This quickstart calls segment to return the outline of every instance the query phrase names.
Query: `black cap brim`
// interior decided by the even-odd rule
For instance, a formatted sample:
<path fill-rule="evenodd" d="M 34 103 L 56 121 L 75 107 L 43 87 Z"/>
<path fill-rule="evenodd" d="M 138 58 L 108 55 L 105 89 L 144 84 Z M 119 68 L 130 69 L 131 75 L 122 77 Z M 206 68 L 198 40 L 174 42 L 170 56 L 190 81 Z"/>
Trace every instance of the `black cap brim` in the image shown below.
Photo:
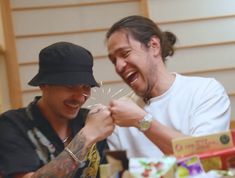
<path fill-rule="evenodd" d="M 88 85 L 92 87 L 99 87 L 99 85 L 96 81 L 92 73 L 88 72 L 61 72 L 59 73 L 54 73 L 48 74 L 42 73 L 38 73 L 28 84 L 32 86 L 39 86 L 43 84 L 54 85 L 79 85 L 83 84 Z"/>

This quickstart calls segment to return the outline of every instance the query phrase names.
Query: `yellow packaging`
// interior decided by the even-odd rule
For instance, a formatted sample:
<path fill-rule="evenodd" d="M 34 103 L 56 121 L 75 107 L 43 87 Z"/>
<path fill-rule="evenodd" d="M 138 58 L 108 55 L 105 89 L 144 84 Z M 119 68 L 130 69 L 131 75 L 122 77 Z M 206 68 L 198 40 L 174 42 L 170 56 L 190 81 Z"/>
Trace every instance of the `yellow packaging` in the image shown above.
<path fill-rule="evenodd" d="M 234 146 L 232 136 L 230 131 L 226 131 L 217 133 L 214 134 L 201 136 L 193 137 L 186 137 L 178 139 L 174 139 L 172 142 L 174 154 L 174 156 L 178 157 L 182 157 L 190 155 L 197 154 L 210 151 L 222 150 L 224 149 L 231 148 Z"/>

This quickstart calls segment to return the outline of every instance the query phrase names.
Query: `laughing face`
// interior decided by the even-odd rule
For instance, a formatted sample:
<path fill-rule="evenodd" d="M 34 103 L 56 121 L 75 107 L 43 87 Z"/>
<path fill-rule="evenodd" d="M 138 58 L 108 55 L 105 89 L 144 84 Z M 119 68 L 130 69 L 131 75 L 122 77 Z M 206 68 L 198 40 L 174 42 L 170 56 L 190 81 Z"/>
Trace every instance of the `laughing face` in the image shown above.
<path fill-rule="evenodd" d="M 53 115 L 55 118 L 62 119 L 66 119 L 66 120 L 75 118 L 77 115 L 81 107 L 85 102 L 89 96 L 90 94 L 90 86 L 85 85 L 69 86 L 62 86 L 46 85 L 42 87 L 41 87 L 43 91 L 43 99 L 46 106 L 47 104 L 47 113 L 52 113 L 49 115 Z"/>
<path fill-rule="evenodd" d="M 136 40 L 130 35 L 123 31 L 116 31 L 111 35 L 107 41 L 107 45 L 109 54 L 109 59 L 114 65 L 116 71 L 122 78 L 135 92 L 138 95 L 145 98 L 145 97 L 150 98 L 152 94 L 151 93 L 155 85 L 157 65 L 157 61 L 154 57 L 157 51 L 153 49 L 151 44 L 148 48 L 143 44 Z"/>

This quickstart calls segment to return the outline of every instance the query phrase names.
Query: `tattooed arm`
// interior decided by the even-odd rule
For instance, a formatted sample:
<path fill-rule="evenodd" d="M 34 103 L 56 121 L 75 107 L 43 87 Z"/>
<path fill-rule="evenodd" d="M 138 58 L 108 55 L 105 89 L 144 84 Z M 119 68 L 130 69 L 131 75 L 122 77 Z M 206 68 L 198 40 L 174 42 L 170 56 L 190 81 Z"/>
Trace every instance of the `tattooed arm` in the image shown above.
<path fill-rule="evenodd" d="M 72 140 L 67 147 L 76 157 L 76 158 L 80 160 L 84 160 L 88 151 L 92 145 L 101 140 L 102 140 L 111 134 L 114 128 L 113 120 L 110 115 L 110 111 L 103 106 L 98 106 L 89 113 L 87 118 L 85 127 L 81 129 L 81 130 Z M 23 173 L 15 175 L 14 178 L 71 178 L 79 167 L 80 163 L 76 162 L 68 152 L 64 150 L 54 159 L 35 172 L 32 172 L 23 174 Z"/>

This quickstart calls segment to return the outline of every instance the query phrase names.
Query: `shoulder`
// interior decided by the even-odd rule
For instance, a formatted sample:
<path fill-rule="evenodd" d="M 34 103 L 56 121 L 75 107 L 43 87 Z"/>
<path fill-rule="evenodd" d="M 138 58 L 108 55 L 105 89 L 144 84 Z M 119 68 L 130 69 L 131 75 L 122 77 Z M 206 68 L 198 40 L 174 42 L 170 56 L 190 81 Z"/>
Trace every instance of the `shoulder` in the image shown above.
<path fill-rule="evenodd" d="M 216 79 L 209 77 L 193 76 L 191 76 L 178 74 L 176 75 L 177 77 L 180 81 L 181 82 L 183 82 L 196 83 L 194 82 L 198 83 L 207 84 L 205 83 L 215 82 L 216 80 Z"/>
<path fill-rule="evenodd" d="M 5 136 L 6 133 L 16 133 L 27 130 L 30 127 L 25 110 L 25 108 L 21 108 L 21 109 L 14 110 L 10 110 L 5 112 L 0 115 L 0 136 L 3 132 Z"/>
<path fill-rule="evenodd" d="M 191 88 L 192 90 L 194 89 L 204 91 L 208 90 L 213 91 L 213 90 L 215 91 L 217 90 L 224 91 L 224 88 L 222 84 L 214 78 L 206 77 L 193 76 L 189 76 L 179 75 L 178 73 L 177 78 L 178 76 L 179 80 L 180 85 Z"/>
<path fill-rule="evenodd" d="M 5 112 L 0 115 L 0 123 L 9 122 L 11 121 L 16 122 L 20 120 L 18 119 L 25 117 L 25 108 L 21 108 L 19 109 L 13 110 L 9 110 Z"/>
<path fill-rule="evenodd" d="M 203 108 L 207 108 L 207 112 L 209 107 L 210 108 L 215 108 L 217 107 L 216 111 L 223 110 L 229 111 L 230 106 L 230 102 L 229 97 L 226 90 L 221 83 L 214 78 L 204 77 L 186 76 L 182 76 L 182 80 L 186 81 L 185 82 L 185 87 L 181 87 L 185 89 L 181 89 L 183 94 L 181 95 L 188 96 L 184 98 L 191 98 L 193 102 L 193 105 L 198 109 Z M 215 109 L 213 109 L 214 113 Z"/>

